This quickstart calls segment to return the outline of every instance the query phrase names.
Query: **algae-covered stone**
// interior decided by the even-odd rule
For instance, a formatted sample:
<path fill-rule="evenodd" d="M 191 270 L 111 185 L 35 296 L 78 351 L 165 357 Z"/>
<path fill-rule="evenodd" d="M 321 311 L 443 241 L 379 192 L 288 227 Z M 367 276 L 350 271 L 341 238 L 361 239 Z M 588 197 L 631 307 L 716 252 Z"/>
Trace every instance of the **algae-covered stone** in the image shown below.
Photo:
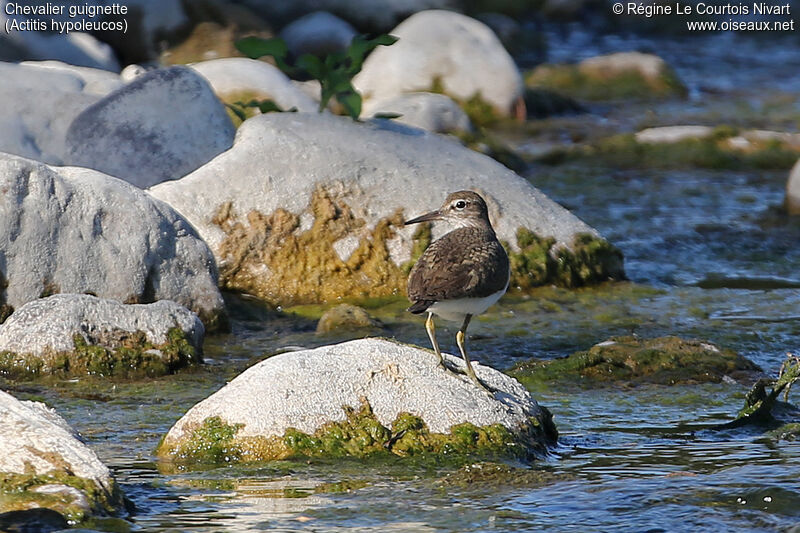
<path fill-rule="evenodd" d="M 478 376 L 497 392 L 490 396 L 464 376 L 441 368 L 432 352 L 382 339 L 364 339 L 315 349 L 281 354 L 254 365 L 217 392 L 191 409 L 172 427 L 159 446 L 159 457 L 176 461 L 256 461 L 301 456 L 361 456 L 392 453 L 399 455 L 438 454 L 481 454 L 530 459 L 555 440 L 556 433 L 548 411 L 540 406 L 518 382 L 484 365 L 474 365 Z M 464 370 L 462 359 L 446 355 L 449 366 Z"/>
<path fill-rule="evenodd" d="M 671 68 L 658 56 L 636 52 L 621 52 L 587 59 L 576 65 L 541 65 L 528 74 L 525 81 L 527 86 L 552 89 L 580 99 L 598 100 L 634 98 L 654 98 L 686 94 L 686 88 Z"/>
<path fill-rule="evenodd" d="M 173 302 L 164 300 L 150 304 L 126 305 L 113 300 L 101 299 L 90 295 L 60 294 L 27 303 L 12 314 L 0 327 L 0 372 L 9 375 L 36 375 L 57 372 L 76 374 L 122 375 L 129 376 L 138 374 L 151 375 L 166 374 L 188 364 L 201 362 L 204 327 L 196 314 Z"/>
<path fill-rule="evenodd" d="M 0 390 L 0 491 L 0 514 L 45 509 L 59 513 L 71 525 L 91 516 L 112 514 L 122 511 L 123 497 L 109 470 L 55 411 L 38 402 L 21 401 Z"/>
<path fill-rule="evenodd" d="M 690 382 L 721 382 L 726 376 L 747 377 L 761 371 L 757 365 L 730 350 L 720 348 L 708 342 L 670 337 L 644 339 L 629 336 L 614 338 L 596 345 L 586 351 L 581 351 L 564 358 L 544 361 L 532 361 L 518 364 L 511 374 L 526 384 L 532 384 L 579 381 L 583 383 L 620 381 L 625 380 L 670 384 Z"/>
<path fill-rule="evenodd" d="M 429 237 L 402 225 L 404 219 L 437 208 L 439 199 L 456 190 L 473 189 L 486 198 L 494 229 L 512 250 L 519 251 L 518 232 L 521 228 L 543 239 L 552 239 L 550 253 L 563 249 L 575 251 L 579 234 L 604 243 L 598 232 L 541 193 L 524 179 L 497 162 L 448 139 L 382 120 L 363 124 L 341 117 L 312 113 L 271 113 L 246 120 L 240 128 L 233 148 L 181 180 L 160 184 L 149 191 L 174 207 L 190 220 L 214 251 L 220 265 L 222 286 L 256 295 L 277 304 L 309 303 L 391 295 L 405 290 L 407 273 L 403 268 Z M 622 263 L 617 256 L 613 261 L 588 264 L 588 268 L 599 270 L 601 279 L 623 278 Z M 434 226 L 432 237 L 437 239 L 446 228 Z"/>
<path fill-rule="evenodd" d="M 571 479 L 570 475 L 562 473 L 556 473 L 546 470 L 516 467 L 501 463 L 489 462 L 480 462 L 465 465 L 455 471 L 448 474 L 439 480 L 438 484 L 443 487 L 452 487 L 460 489 L 473 489 L 481 491 L 515 490 L 521 488 L 534 488 L 549 485 L 557 482 Z"/>
<path fill-rule="evenodd" d="M 163 299 L 173 300 L 198 314 L 208 329 L 216 329 L 225 318 L 224 302 L 217 286 L 217 272 L 213 255 L 191 226 L 173 209 L 128 183 L 89 169 L 69 167 L 51 167 L 18 157 L 0 154 L 0 252 L 0 270 L 4 279 L 0 303 L 15 309 L 32 300 L 57 293 L 87 293 L 128 303 L 147 303 Z"/>
<path fill-rule="evenodd" d="M 316 330 L 317 334 L 322 334 L 342 330 L 373 330 L 382 328 L 380 322 L 370 316 L 364 308 L 349 304 L 340 304 L 330 309 L 323 314 L 318 323 Z"/>
<path fill-rule="evenodd" d="M 362 70 L 353 80 L 354 87 L 367 99 L 383 99 L 409 92 L 427 91 L 438 84 L 446 94 L 462 101 L 479 98 L 498 116 L 512 116 L 512 111 L 522 94 L 522 78 L 513 60 L 492 30 L 482 22 L 451 11 L 429 10 L 411 16 L 390 32 L 400 40 L 392 46 L 378 48 L 366 59 Z"/>

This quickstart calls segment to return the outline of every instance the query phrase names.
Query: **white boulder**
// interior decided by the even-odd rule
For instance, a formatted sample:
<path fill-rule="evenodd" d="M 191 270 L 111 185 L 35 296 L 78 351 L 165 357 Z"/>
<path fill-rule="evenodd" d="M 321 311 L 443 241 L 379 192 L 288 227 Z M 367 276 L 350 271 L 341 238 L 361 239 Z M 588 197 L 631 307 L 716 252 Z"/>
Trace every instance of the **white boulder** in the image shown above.
<path fill-rule="evenodd" d="M 0 154 L 0 257 L 0 272 L 7 282 L 0 296 L 0 302 L 17 308 L 44 295 L 56 293 L 90 293 L 128 303 L 140 303 L 166 299 L 172 300 L 194 311 L 209 325 L 224 317 L 224 304 L 217 286 L 217 271 L 211 252 L 189 223 L 168 206 L 126 182 L 89 169 L 69 167 L 57 168 L 14 156 Z"/>
<path fill-rule="evenodd" d="M 509 116 L 523 92 L 522 78 L 513 60 L 492 30 L 482 22 L 451 11 L 431 10 L 414 14 L 390 32 L 399 39 L 394 45 L 376 48 L 365 61 L 362 70 L 353 80 L 354 86 L 365 99 L 381 99 L 408 92 L 428 91 L 437 84 L 449 95 L 460 100 L 467 100 L 478 95 L 501 116 Z"/>
<path fill-rule="evenodd" d="M 330 53 L 345 50 L 350 44 L 353 38 L 357 33 L 353 26 L 336 16 L 324 11 L 315 11 L 292 22 L 281 30 L 280 37 L 285 41 L 290 52 L 296 57 L 308 53 L 319 56 L 323 56 Z"/>
<path fill-rule="evenodd" d="M 420 92 L 418 93 L 408 93 L 380 100 L 371 100 L 366 102 L 362 111 L 362 116 L 379 116 L 383 114 L 398 114 L 401 116 L 391 119 L 399 123 L 437 133 L 444 133 L 470 131 L 472 126 L 469 118 L 456 102 L 447 96 L 442 94 Z"/>
<path fill-rule="evenodd" d="M 785 206 L 788 212 L 793 215 L 796 215 L 800 214 L 800 159 L 791 170 L 786 187 Z"/>
<path fill-rule="evenodd" d="M 231 146 L 235 130 L 224 108 L 204 78 L 187 67 L 177 66 L 147 72 L 85 109 L 72 121 L 66 134 L 66 149 L 65 164 L 92 168 L 125 180 L 139 187 L 147 187 L 163 181 L 182 177 Z"/>

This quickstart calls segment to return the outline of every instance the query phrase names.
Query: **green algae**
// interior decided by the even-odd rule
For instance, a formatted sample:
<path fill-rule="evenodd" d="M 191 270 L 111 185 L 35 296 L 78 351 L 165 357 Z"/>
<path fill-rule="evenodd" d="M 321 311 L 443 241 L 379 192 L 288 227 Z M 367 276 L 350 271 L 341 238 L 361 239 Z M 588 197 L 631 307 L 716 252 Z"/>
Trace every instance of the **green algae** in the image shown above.
<path fill-rule="evenodd" d="M 570 248 L 554 248 L 556 241 L 553 237 L 542 237 L 525 228 L 519 228 L 517 232 L 517 243 L 520 251 L 514 251 L 505 243 L 509 258 L 511 270 L 510 286 L 522 292 L 543 285 L 553 285 L 570 288 L 599 283 L 613 279 L 624 279 L 623 260 L 622 253 L 605 239 L 586 233 L 576 235 Z"/>
<path fill-rule="evenodd" d="M 402 271 L 407 275 L 409 274 L 414 265 L 432 242 L 432 226 L 430 222 L 423 222 L 418 224 L 412 237 L 413 243 L 409 260 L 401 266 Z"/>
<path fill-rule="evenodd" d="M 617 72 L 595 69 L 580 65 L 541 65 L 525 75 L 526 86 L 530 88 L 554 90 L 573 98 L 595 101 L 639 99 L 643 100 L 686 96 L 687 90 L 673 70 L 667 67 L 658 76 L 646 76 L 634 68 Z"/>
<path fill-rule="evenodd" d="M 340 304 L 324 312 L 317 325 L 316 332 L 319 335 L 337 331 L 374 330 L 379 330 L 383 327 L 379 321 L 370 316 L 364 308 L 349 304 Z"/>
<path fill-rule="evenodd" d="M 800 379 L 800 358 L 789 354 L 787 358 L 782 365 L 777 379 L 763 378 L 758 380 L 748 392 L 745 399 L 745 405 L 739 412 L 735 421 L 730 424 L 736 427 L 746 424 L 756 424 L 774 421 L 773 410 L 781 393 L 784 393 L 784 402 L 788 401 L 788 396 L 793 384 Z M 771 391 L 767 393 L 767 387 L 771 387 Z"/>
<path fill-rule="evenodd" d="M 113 514 L 123 507 L 123 495 L 112 479 L 110 492 L 92 480 L 79 477 L 73 474 L 67 464 L 61 468 L 42 474 L 37 474 L 33 472 L 19 473 L 0 472 L 0 513 L 37 508 L 45 508 L 58 512 L 71 524 L 80 523 L 93 514 L 104 515 Z M 75 488 L 85 496 L 89 505 L 88 509 L 83 506 L 69 492 L 38 492 L 36 488 L 59 485 Z"/>
<path fill-rule="evenodd" d="M 618 134 L 597 141 L 592 144 L 552 151 L 537 161 L 547 164 L 560 164 L 566 161 L 579 161 L 617 168 L 657 168 L 662 169 L 685 168 L 701 168 L 725 170 L 755 169 L 762 170 L 786 170 L 791 168 L 797 160 L 799 152 L 776 140 L 755 143 L 752 149 L 740 150 L 730 147 L 727 142 L 735 129 L 723 126 L 719 126 L 707 137 L 684 139 L 676 142 L 652 143 L 639 143 L 633 134 Z"/>
<path fill-rule="evenodd" d="M 73 337 L 74 351 L 52 352 L 41 355 L 18 353 L 7 351 L 0 352 L 0 375 L 14 379 L 33 379 L 50 375 L 67 376 L 93 375 L 107 377 L 128 378 L 151 377 L 170 374 L 190 364 L 202 362 L 202 357 L 190 343 L 187 334 L 177 327 L 168 329 L 167 340 L 164 344 L 154 344 L 148 340 L 145 333 L 141 331 L 131 332 L 120 331 L 109 334 L 107 338 L 98 340 L 103 344 L 96 344 L 89 342 L 80 334 L 76 333 Z"/>
<path fill-rule="evenodd" d="M 574 475 L 530 468 L 522 468 L 502 463 L 488 462 L 466 464 L 457 470 L 446 475 L 438 480 L 437 484 L 444 488 L 473 489 L 483 491 L 489 489 L 494 491 L 501 490 L 512 490 L 520 488 L 535 488 L 549 485 L 558 482 L 574 479 Z"/>
<path fill-rule="evenodd" d="M 788 423 L 766 433 L 766 436 L 771 439 L 778 441 L 796 441 L 800 440 L 800 423 Z"/>
<path fill-rule="evenodd" d="M 311 435 L 291 427 L 278 437 L 236 436 L 243 425 L 229 425 L 218 417 L 208 418 L 179 443 L 160 442 L 156 454 L 163 459 L 178 463 L 208 463 L 268 461 L 301 458 L 373 458 L 398 456 L 427 458 L 502 457 L 528 461 L 546 453 L 546 446 L 555 442 L 557 434 L 550 412 L 544 409 L 542 420 L 531 418 L 527 426 L 514 432 L 499 424 L 480 427 L 470 423 L 463 423 L 452 427 L 449 434 L 432 433 L 422 419 L 409 413 L 400 413 L 390 427 L 383 426 L 377 419 L 367 401 L 363 400 L 359 409 L 344 405 L 345 420 L 325 423 Z"/>
<path fill-rule="evenodd" d="M 687 340 L 676 337 L 662 337 L 648 340 L 630 336 L 614 337 L 608 341 L 594 346 L 588 350 L 575 353 L 567 357 L 547 361 L 533 360 L 515 365 L 510 374 L 529 387 L 545 382 L 579 382 L 585 384 L 626 381 L 668 384 L 699 382 L 721 382 L 725 376 L 746 376 L 761 371 L 758 366 L 730 350 L 720 349 L 710 343 L 694 340 Z"/>
<path fill-rule="evenodd" d="M 14 311 L 13 307 L 7 304 L 6 300 L 5 291 L 8 285 L 8 282 L 5 277 L 1 270 L 0 272 L 0 324 L 2 324 Z"/>

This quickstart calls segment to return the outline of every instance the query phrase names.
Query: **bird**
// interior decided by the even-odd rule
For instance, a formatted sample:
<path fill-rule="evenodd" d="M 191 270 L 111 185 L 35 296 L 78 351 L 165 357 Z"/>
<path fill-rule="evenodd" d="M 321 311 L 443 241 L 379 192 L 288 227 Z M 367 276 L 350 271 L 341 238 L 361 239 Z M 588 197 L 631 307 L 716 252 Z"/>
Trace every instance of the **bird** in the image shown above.
<path fill-rule="evenodd" d="M 482 388 L 488 390 L 475 373 L 465 348 L 466 331 L 472 317 L 483 313 L 507 291 L 510 279 L 510 266 L 507 253 L 499 241 L 489 219 L 487 204 L 481 196 L 473 191 L 463 190 L 449 194 L 440 208 L 404 222 L 404 225 L 438 221 L 448 223 L 453 229 L 432 243 L 424 252 L 409 273 L 407 291 L 411 304 L 407 310 L 415 315 L 427 312 L 426 330 L 440 365 L 447 369 L 435 335 L 434 314 L 448 321 L 462 322 L 456 336 L 456 341 L 465 364 L 467 376 Z"/>

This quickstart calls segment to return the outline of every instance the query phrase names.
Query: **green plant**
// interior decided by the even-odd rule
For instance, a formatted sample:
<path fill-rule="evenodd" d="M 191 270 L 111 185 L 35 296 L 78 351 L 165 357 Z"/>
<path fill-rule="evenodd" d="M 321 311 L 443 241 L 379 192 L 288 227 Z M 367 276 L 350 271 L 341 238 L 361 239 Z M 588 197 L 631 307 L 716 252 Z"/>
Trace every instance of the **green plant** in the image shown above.
<path fill-rule="evenodd" d="M 248 118 L 247 111 L 250 108 L 256 108 L 263 114 L 271 112 L 296 112 L 298 108 L 294 107 L 287 110 L 284 110 L 273 101 L 269 99 L 258 100 L 254 99 L 246 102 L 242 101 L 237 101 L 232 104 L 227 103 L 225 104 L 242 122 Z"/>
<path fill-rule="evenodd" d="M 306 74 L 319 81 L 321 86 L 320 113 L 326 108 L 331 98 L 335 98 L 351 118 L 357 120 L 361 112 L 362 97 L 352 85 L 352 79 L 361 70 L 365 57 L 379 45 L 388 46 L 397 41 L 396 37 L 389 35 L 381 35 L 371 39 L 361 35 L 354 37 L 346 51 L 332 53 L 322 58 L 309 54 L 302 55 L 292 64 L 288 63 L 289 52 L 286 43 L 280 38 L 266 39 L 255 37 L 247 37 L 236 42 L 235 46 L 240 52 L 255 60 L 267 55 L 274 59 L 278 68 L 291 77 Z"/>

